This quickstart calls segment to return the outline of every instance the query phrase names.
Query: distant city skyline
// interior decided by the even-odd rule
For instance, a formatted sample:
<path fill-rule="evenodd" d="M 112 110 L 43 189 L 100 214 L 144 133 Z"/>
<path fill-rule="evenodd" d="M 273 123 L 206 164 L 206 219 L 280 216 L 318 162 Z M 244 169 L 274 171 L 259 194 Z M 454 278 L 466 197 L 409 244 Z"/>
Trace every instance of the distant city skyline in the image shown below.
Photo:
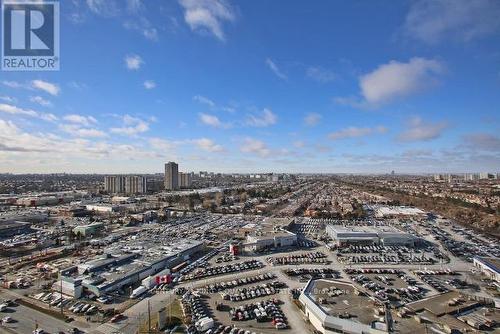
<path fill-rule="evenodd" d="M 316 1 L 312 3 L 267 1 L 140 1 L 60 1 L 61 21 L 61 57 L 60 72 L 0 72 L 0 173 L 74 173 L 129 174 L 162 173 L 166 162 L 175 161 L 186 171 L 207 170 L 224 173 L 392 173 L 498 173 L 500 169 L 500 31 L 500 2 L 485 0 L 424 0 L 385 2 Z"/>

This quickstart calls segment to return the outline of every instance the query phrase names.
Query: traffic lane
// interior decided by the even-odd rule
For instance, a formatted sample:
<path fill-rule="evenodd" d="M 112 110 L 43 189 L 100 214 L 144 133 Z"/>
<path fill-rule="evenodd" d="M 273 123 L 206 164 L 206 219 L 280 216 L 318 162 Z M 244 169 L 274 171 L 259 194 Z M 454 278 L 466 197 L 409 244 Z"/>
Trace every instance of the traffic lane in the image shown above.
<path fill-rule="evenodd" d="M 10 316 L 15 321 L 4 325 L 7 330 L 11 330 L 20 334 L 31 334 L 36 327 L 37 326 L 49 333 L 54 333 L 56 334 L 62 331 L 66 333 L 70 333 L 74 326 L 61 320 L 54 318 L 51 316 L 18 304 L 17 306 L 9 307 L 9 312 L 4 312 L 0 313 L 2 317 Z"/>

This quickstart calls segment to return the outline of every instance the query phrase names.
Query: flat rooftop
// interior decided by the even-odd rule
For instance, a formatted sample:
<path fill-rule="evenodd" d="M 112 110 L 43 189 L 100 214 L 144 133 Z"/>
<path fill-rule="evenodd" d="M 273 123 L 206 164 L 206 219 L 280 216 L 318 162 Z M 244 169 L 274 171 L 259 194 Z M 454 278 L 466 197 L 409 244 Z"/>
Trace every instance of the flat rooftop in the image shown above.
<path fill-rule="evenodd" d="M 498 258 L 490 258 L 482 257 L 478 257 L 475 259 L 488 267 L 493 271 L 497 273 L 500 273 L 500 259 Z"/>
<path fill-rule="evenodd" d="M 355 295 L 356 288 L 352 284 L 336 281 L 320 279 L 312 281 L 306 293 L 315 303 L 319 307 L 327 314 L 334 317 L 349 315 L 349 320 L 367 325 L 371 325 L 372 322 L 378 319 L 378 316 L 375 316 L 375 309 L 379 308 L 375 301 L 366 295 Z"/>
<path fill-rule="evenodd" d="M 370 234 L 376 235 L 383 234 L 408 234 L 394 227 L 385 225 L 381 226 L 370 226 L 362 225 L 358 226 L 354 225 L 348 226 L 332 225 L 328 225 L 329 228 L 337 233 L 347 233 Z"/>
<path fill-rule="evenodd" d="M 470 300 L 459 292 L 457 291 L 450 291 L 445 293 L 423 299 L 422 300 L 407 304 L 406 307 L 416 312 L 426 311 L 430 313 L 435 316 L 441 316 L 448 314 L 455 313 L 473 306 L 478 304 L 478 302 L 474 300 Z"/>

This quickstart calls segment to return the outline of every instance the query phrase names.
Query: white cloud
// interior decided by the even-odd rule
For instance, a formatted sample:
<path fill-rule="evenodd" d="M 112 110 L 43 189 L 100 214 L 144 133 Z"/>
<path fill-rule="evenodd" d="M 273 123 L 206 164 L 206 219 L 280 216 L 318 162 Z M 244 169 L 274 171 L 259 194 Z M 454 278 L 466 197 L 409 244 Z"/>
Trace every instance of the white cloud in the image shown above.
<path fill-rule="evenodd" d="M 129 55 L 127 55 L 124 60 L 127 68 L 130 70 L 139 70 L 143 63 L 144 63 L 142 59 L 139 55 L 133 54 Z"/>
<path fill-rule="evenodd" d="M 105 17 L 109 17 L 119 15 L 120 11 L 117 4 L 114 0 L 86 0 L 86 3 L 89 9 L 94 13 Z"/>
<path fill-rule="evenodd" d="M 75 114 L 71 114 L 64 116 L 63 119 L 69 122 L 78 124 L 86 126 L 97 123 L 97 121 L 94 117 Z"/>
<path fill-rule="evenodd" d="M 144 5 L 142 2 L 142 0 L 127 0 L 127 10 L 133 13 L 140 11 L 144 9 Z"/>
<path fill-rule="evenodd" d="M 157 41 L 158 39 L 158 32 L 156 28 L 151 27 L 149 28 L 144 28 L 142 31 L 143 34 L 145 38 L 146 38 L 153 41 Z"/>
<path fill-rule="evenodd" d="M 193 143 L 200 149 L 210 152 L 220 152 L 224 151 L 224 148 L 220 145 L 216 144 L 213 140 L 206 138 L 199 138 L 201 139 L 197 139 L 193 140 Z"/>
<path fill-rule="evenodd" d="M 304 123 L 308 126 L 312 126 L 310 127 L 317 125 L 320 121 L 322 117 L 320 114 L 316 113 L 308 113 L 304 118 Z"/>
<path fill-rule="evenodd" d="M 12 97 L 8 96 L 0 96 L 0 100 L 10 103 L 15 103 L 16 101 L 16 99 Z"/>
<path fill-rule="evenodd" d="M 229 128 L 231 125 L 229 123 L 225 123 L 221 122 L 217 116 L 209 114 L 203 113 L 199 113 L 199 118 L 200 120 L 203 124 L 218 128 Z"/>
<path fill-rule="evenodd" d="M 76 90 L 83 90 L 88 88 L 88 87 L 85 83 L 81 82 L 74 81 L 70 81 L 68 84 L 68 86 Z"/>
<path fill-rule="evenodd" d="M 258 115 L 252 114 L 247 116 L 246 123 L 247 125 L 255 127 L 265 127 L 276 124 L 277 122 L 277 115 L 273 113 L 270 109 L 266 108 L 265 108 L 260 115 Z"/>
<path fill-rule="evenodd" d="M 387 128 L 380 126 L 371 128 L 369 127 L 350 127 L 331 133 L 327 136 L 332 140 L 336 140 L 350 138 L 355 138 L 362 137 L 375 134 L 382 134 L 388 132 Z"/>
<path fill-rule="evenodd" d="M 300 140 L 296 141 L 293 144 L 294 147 L 299 148 L 304 148 L 306 144 L 304 141 Z"/>
<path fill-rule="evenodd" d="M 444 68 L 442 64 L 436 60 L 421 58 L 413 58 L 407 63 L 392 61 L 387 64 L 382 65 L 372 72 L 362 76 L 360 79 L 361 94 L 368 103 L 373 104 L 379 104 L 391 101 L 393 99 L 407 96 L 423 90 L 433 85 L 437 82 L 437 76 L 443 72 Z"/>
<path fill-rule="evenodd" d="M 141 133 L 147 132 L 149 129 L 149 123 L 139 118 L 134 117 L 129 115 L 125 115 L 122 120 L 123 120 L 123 127 L 116 127 L 109 129 L 113 133 L 123 135 L 134 137 Z"/>
<path fill-rule="evenodd" d="M 500 2 L 496 0 L 419 0 L 413 2 L 407 15 L 404 26 L 405 33 L 413 38 L 429 44 L 434 44 L 441 41 L 448 40 L 468 41 L 497 33 L 500 31 Z"/>
<path fill-rule="evenodd" d="M 401 133 L 398 137 L 399 140 L 404 141 L 425 141 L 435 139 L 441 136 L 442 132 L 449 126 L 446 122 L 439 122 L 435 123 L 429 122 L 425 122 L 419 117 L 412 117 L 408 122 L 406 130 Z"/>
<path fill-rule="evenodd" d="M 56 84 L 41 80 L 33 80 L 31 83 L 32 87 L 35 89 L 41 90 L 54 96 L 58 95 L 60 91 L 60 87 Z"/>
<path fill-rule="evenodd" d="M 275 75 L 279 78 L 285 80 L 287 79 L 287 77 L 278 67 L 274 61 L 269 58 L 268 57 L 265 61 L 266 64 Z"/>
<path fill-rule="evenodd" d="M 216 105 L 215 102 L 208 98 L 204 96 L 198 95 L 197 95 L 193 97 L 193 100 L 202 104 L 204 104 L 210 107 L 211 108 L 215 108 Z"/>
<path fill-rule="evenodd" d="M 159 37 L 158 34 L 158 30 L 154 27 L 152 25 L 149 20 L 148 20 L 144 17 L 141 16 L 133 20 L 126 21 L 123 25 L 126 29 L 140 32 L 146 39 L 153 41 L 158 41 Z"/>
<path fill-rule="evenodd" d="M 107 137 L 107 134 L 100 130 L 93 128 L 84 128 L 74 124 L 61 124 L 60 126 L 59 124 L 59 129 L 75 137 L 79 137 L 100 138 Z"/>
<path fill-rule="evenodd" d="M 325 83 L 333 81 L 336 79 L 336 74 L 333 72 L 327 69 L 320 67 L 312 66 L 307 68 L 306 72 L 306 76 L 321 83 Z"/>
<path fill-rule="evenodd" d="M 240 151 L 244 153 L 250 153 L 255 154 L 261 157 L 267 157 L 271 155 L 271 151 L 264 142 L 253 138 L 245 138 L 244 142 L 243 143 L 240 147 Z"/>
<path fill-rule="evenodd" d="M 37 118 L 47 121 L 56 121 L 58 118 L 54 114 L 50 113 L 43 113 L 33 110 L 20 108 L 16 106 L 8 104 L 2 104 L 4 103 L 0 104 L 0 112 L 9 113 L 7 114 L 26 116 Z"/>
<path fill-rule="evenodd" d="M 150 150 L 143 150 L 136 146 L 127 144 L 111 144 L 104 141 L 94 141 L 84 138 L 79 137 L 68 139 L 49 132 L 45 133 L 38 132 L 35 134 L 25 132 L 18 128 L 13 122 L 0 120 L 0 152 L 11 155 L 16 162 L 21 166 L 21 161 L 32 163 L 34 159 L 46 158 L 49 151 L 51 153 L 50 159 L 58 162 L 62 159 L 98 159 L 100 162 L 102 158 L 111 159 L 115 159 L 123 161 L 133 158 L 140 159 L 145 159 L 158 158 L 158 152 L 153 152 Z M 0 160 L 5 157 L 0 155 Z"/>
<path fill-rule="evenodd" d="M 163 139 L 154 137 L 149 139 L 149 143 L 153 148 L 162 151 L 166 151 L 164 152 L 170 151 L 176 147 L 177 143 Z"/>
<path fill-rule="evenodd" d="M 474 150 L 489 151 L 496 152 L 500 152 L 500 138 L 498 135 L 494 135 L 487 133 L 474 133 L 463 136 L 464 145 Z"/>
<path fill-rule="evenodd" d="M 184 18 L 186 23 L 188 24 L 192 31 L 205 32 L 209 32 L 221 41 L 225 41 L 225 35 L 221 25 L 225 22 L 233 22 L 236 17 L 234 11 L 228 3 L 224 0 L 179 0 L 180 5 L 184 8 Z"/>
<path fill-rule="evenodd" d="M 144 88 L 148 89 L 148 90 L 156 88 L 156 83 L 152 80 L 146 80 L 145 82 L 144 80 L 143 86 L 144 84 Z"/>
<path fill-rule="evenodd" d="M 40 96 L 31 96 L 30 99 L 31 102 L 36 103 L 42 106 L 49 107 L 53 106 L 51 105 L 53 104 L 49 101 Z"/>
<path fill-rule="evenodd" d="M 3 83 L 2 84 L 8 87 L 13 88 L 25 88 L 25 85 L 16 81 L 9 81 L 5 80 L 1 82 Z"/>

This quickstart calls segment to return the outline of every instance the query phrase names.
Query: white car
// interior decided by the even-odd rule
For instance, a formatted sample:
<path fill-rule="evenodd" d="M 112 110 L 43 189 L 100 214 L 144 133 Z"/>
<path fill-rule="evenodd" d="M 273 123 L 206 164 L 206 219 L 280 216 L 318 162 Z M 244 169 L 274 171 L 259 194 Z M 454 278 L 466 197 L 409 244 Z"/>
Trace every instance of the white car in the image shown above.
<path fill-rule="evenodd" d="M 7 316 L 8 317 L 4 317 L 2 320 L 3 323 L 9 323 L 13 322 L 13 319 L 11 317 Z"/>

